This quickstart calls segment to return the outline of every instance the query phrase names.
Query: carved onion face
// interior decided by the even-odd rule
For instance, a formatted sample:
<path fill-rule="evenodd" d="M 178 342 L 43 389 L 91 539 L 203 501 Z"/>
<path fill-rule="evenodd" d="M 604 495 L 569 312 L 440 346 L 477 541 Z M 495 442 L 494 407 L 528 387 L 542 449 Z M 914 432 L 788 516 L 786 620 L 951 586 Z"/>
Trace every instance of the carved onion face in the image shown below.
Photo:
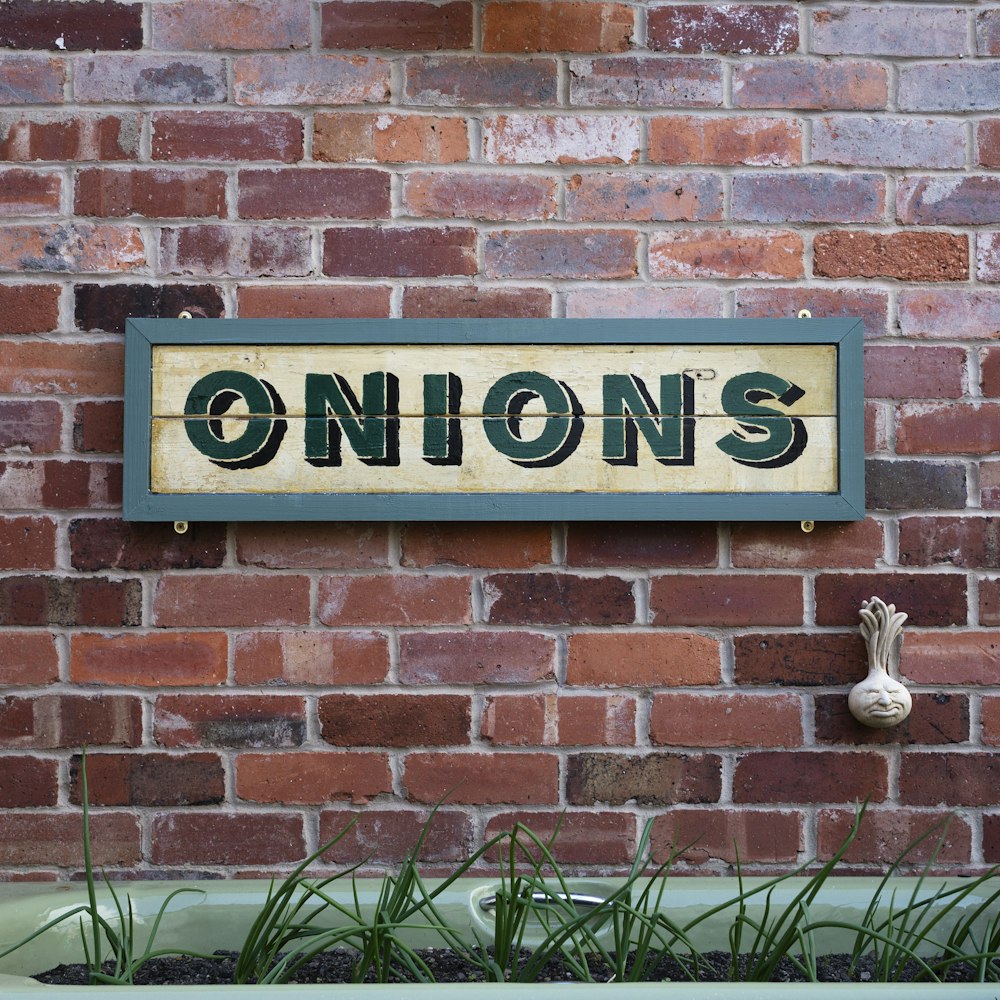
<path fill-rule="evenodd" d="M 850 691 L 848 702 L 850 711 L 856 719 L 866 725 L 877 728 L 889 728 L 902 722 L 910 713 L 912 706 L 912 699 L 906 687 L 883 672 L 875 672 Z"/>

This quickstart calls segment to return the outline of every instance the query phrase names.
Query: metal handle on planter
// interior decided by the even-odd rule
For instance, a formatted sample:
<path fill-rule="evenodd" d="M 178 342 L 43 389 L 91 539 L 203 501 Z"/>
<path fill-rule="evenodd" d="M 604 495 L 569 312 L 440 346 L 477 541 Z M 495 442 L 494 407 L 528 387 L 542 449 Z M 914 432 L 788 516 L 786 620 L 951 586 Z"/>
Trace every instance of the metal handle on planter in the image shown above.
<path fill-rule="evenodd" d="M 580 893 L 549 893 L 538 891 L 533 893 L 531 899 L 532 903 L 540 905 L 551 905 L 552 901 L 556 899 L 569 902 L 578 907 L 596 907 L 602 905 L 607 900 L 603 897 Z M 495 909 L 497 902 L 497 894 L 492 894 L 481 899 L 479 905 L 482 910 L 487 911 Z"/>

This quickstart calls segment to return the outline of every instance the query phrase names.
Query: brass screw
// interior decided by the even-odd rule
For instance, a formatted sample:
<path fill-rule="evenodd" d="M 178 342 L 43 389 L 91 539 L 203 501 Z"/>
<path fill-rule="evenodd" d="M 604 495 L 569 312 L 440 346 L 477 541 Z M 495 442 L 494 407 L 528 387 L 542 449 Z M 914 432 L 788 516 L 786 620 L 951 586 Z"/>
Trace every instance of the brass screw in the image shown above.
<path fill-rule="evenodd" d="M 188 320 L 193 319 L 193 315 L 191 311 L 186 309 L 181 311 L 178 315 L 177 319 Z"/>
<path fill-rule="evenodd" d="M 174 521 L 173 526 L 176 533 L 181 534 L 187 533 L 189 529 L 189 525 L 188 521 L 182 520 Z"/>
<path fill-rule="evenodd" d="M 797 318 L 802 319 L 807 319 L 812 318 L 811 310 L 805 309 L 800 309 L 797 315 Z"/>
<path fill-rule="evenodd" d="M 802 531 L 806 533 L 812 533 L 815 527 L 815 522 L 812 520 L 802 520 L 800 523 L 800 527 Z"/>

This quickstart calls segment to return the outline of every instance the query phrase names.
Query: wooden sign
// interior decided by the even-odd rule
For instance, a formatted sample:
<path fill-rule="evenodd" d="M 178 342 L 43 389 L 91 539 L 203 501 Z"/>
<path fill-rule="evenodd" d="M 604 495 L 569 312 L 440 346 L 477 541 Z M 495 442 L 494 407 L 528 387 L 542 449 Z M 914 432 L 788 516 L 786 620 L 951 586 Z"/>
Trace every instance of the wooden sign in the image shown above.
<path fill-rule="evenodd" d="M 129 320 L 127 338 L 125 517 L 133 519 L 401 519 L 474 520 L 557 519 L 855 519 L 863 516 L 861 326 L 857 320 L 621 320 L 399 320 L 323 321 Z"/>

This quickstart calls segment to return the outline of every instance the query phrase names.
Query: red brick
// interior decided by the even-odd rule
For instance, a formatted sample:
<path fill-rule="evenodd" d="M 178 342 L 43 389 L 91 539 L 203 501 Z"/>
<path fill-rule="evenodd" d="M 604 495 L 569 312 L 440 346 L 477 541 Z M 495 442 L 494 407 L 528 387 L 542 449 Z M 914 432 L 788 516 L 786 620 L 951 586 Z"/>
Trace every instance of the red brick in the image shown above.
<path fill-rule="evenodd" d="M 312 269 L 309 231 L 305 227 L 196 225 L 177 228 L 163 228 L 160 232 L 160 267 L 178 274 L 253 276 L 300 276 L 309 274 Z"/>
<path fill-rule="evenodd" d="M 430 106 L 461 107 L 528 107 L 549 106 L 557 104 L 557 61 L 550 58 L 517 59 L 501 56 L 422 56 L 406 60 L 403 103 Z"/>
<path fill-rule="evenodd" d="M 849 634 L 750 634 L 735 637 L 735 683 L 750 685 L 813 686 L 852 685 L 860 679 L 859 664 L 864 662 L 864 644 L 856 631 Z"/>
<path fill-rule="evenodd" d="M 995 863 L 1000 861 L 1000 814 L 985 814 L 983 820 L 983 848 L 984 860 L 988 863 Z"/>
<path fill-rule="evenodd" d="M 638 237 L 634 231 L 589 229 L 492 231 L 487 234 L 484 246 L 486 276 L 493 278 L 529 278 L 596 279 L 633 278 L 637 273 Z"/>
<path fill-rule="evenodd" d="M 979 281 L 990 282 L 1000 282 L 1000 233 L 978 233 L 976 241 L 977 251 L 977 259 L 976 276 Z"/>
<path fill-rule="evenodd" d="M 981 349 L 980 356 L 981 390 L 985 396 L 1000 396 L 1000 348 L 993 347 Z"/>
<path fill-rule="evenodd" d="M 480 524 L 431 522 L 406 524 L 402 537 L 401 565 L 419 567 L 439 565 L 525 569 L 552 562 L 552 529 L 549 523 Z"/>
<path fill-rule="evenodd" d="M 152 41 L 155 48 L 166 50 L 290 49 L 308 47 L 310 40 L 310 20 L 308 8 L 292 0 L 182 0 L 182 2 L 154 6 L 152 12 Z"/>
<path fill-rule="evenodd" d="M 184 747 L 201 746 L 234 748 L 297 747 L 303 743 L 306 733 L 304 698 L 288 695 L 225 695 L 180 694 L 159 696 L 154 707 L 154 738 L 157 744 L 166 747 Z"/>
<path fill-rule="evenodd" d="M 73 438 L 74 450 L 80 453 L 110 453 L 121 454 L 123 447 L 123 401 L 87 401 L 76 405 L 74 409 Z"/>
<path fill-rule="evenodd" d="M 506 0 L 487 3 L 483 10 L 483 50 L 490 52 L 622 52 L 628 49 L 633 27 L 633 14 L 631 9 L 623 4 L 607 3 L 583 3 L 560 0 L 553 2 L 537 2 L 533 0 Z"/>
<path fill-rule="evenodd" d="M 883 755 L 873 752 L 792 751 L 781 750 L 746 754 L 737 760 L 734 778 L 734 801 L 740 803 L 813 803 L 854 801 L 870 797 L 872 801 L 883 801 L 888 795 L 888 761 Z"/>
<path fill-rule="evenodd" d="M 731 558 L 733 566 L 752 568 L 823 568 L 827 567 L 874 568 L 883 555 L 883 527 L 879 521 L 869 518 L 862 521 L 842 523 L 818 522 L 811 534 L 804 533 L 798 525 L 780 524 L 741 523 L 733 526 L 731 541 Z"/>
<path fill-rule="evenodd" d="M 144 169 L 114 169 L 101 167 L 82 170 L 77 174 L 74 210 L 80 216 L 120 217 L 139 215 L 149 218 L 226 216 L 225 184 L 227 179 L 223 172 L 193 169 L 180 171 L 162 168 Z"/>
<path fill-rule="evenodd" d="M 803 273 L 803 239 L 798 233 L 772 230 L 755 230 L 711 229 L 685 230 L 681 229 L 661 233 L 652 237 L 649 244 L 649 264 L 651 277 L 655 279 L 731 279 L 740 278 L 787 279 L 801 277 Z"/>
<path fill-rule="evenodd" d="M 226 557 L 225 526 L 204 523 L 192 525 L 189 533 L 179 536 L 169 524 L 126 522 L 116 518 L 86 518 L 72 521 L 69 526 L 72 566 L 77 569 L 91 571 L 112 568 L 131 570 L 217 568 Z"/>
<path fill-rule="evenodd" d="M 323 273 L 331 276 L 390 277 L 430 277 L 444 275 L 471 275 L 476 273 L 476 231 L 468 227 L 399 227 L 380 228 L 358 227 L 327 228 L 324 233 Z"/>
<path fill-rule="evenodd" d="M 73 90 L 76 101 L 98 103 L 183 104 L 222 102 L 226 100 L 227 90 L 226 62 L 220 57 L 189 57 L 167 56 L 144 52 L 124 55 L 106 55 L 76 60 L 74 69 Z"/>
<path fill-rule="evenodd" d="M 960 348 L 948 347 L 870 346 L 865 349 L 865 396 L 871 398 L 928 398 L 932 399 L 957 398 L 963 396 L 966 367 L 966 351 Z"/>
<path fill-rule="evenodd" d="M 344 747 L 373 746 L 411 747 L 424 746 L 468 745 L 470 741 L 471 713 L 471 700 L 468 696 L 437 694 L 387 694 L 365 695 L 335 694 L 319 698 L 318 710 L 323 740 L 331 745 Z"/>
<path fill-rule="evenodd" d="M 906 848 L 938 822 L 940 817 L 932 813 L 899 808 L 883 809 L 869 808 L 864 815 L 859 832 L 844 857 L 846 863 L 872 863 L 887 865 L 899 860 Z M 968 863 L 971 859 L 971 831 L 966 819 L 951 815 L 944 842 L 939 844 L 940 830 L 926 839 L 906 856 L 909 863 Z M 821 809 L 817 816 L 817 854 L 822 860 L 833 855 L 847 837 L 855 818 L 854 810 Z"/>
<path fill-rule="evenodd" d="M 899 297 L 899 328 L 902 336 L 915 338 L 972 339 L 997 338 L 1000 334 L 1000 293 L 993 291 L 969 291 L 950 289 L 916 289 L 901 291 Z"/>
<path fill-rule="evenodd" d="M 820 625 L 857 625 L 860 605 L 874 594 L 909 614 L 909 624 L 916 626 L 942 626 L 965 623 L 967 614 L 966 585 L 965 576 L 956 574 L 839 574 L 819 574 L 816 580 L 816 622 Z"/>
<path fill-rule="evenodd" d="M 130 111 L 107 116 L 80 110 L 73 115 L 33 114 L 29 116 L 0 115 L 0 156 L 0 160 L 32 161 L 37 160 L 68 161 L 119 160 L 133 160 L 137 159 L 141 116 Z"/>
<path fill-rule="evenodd" d="M 416 162 L 427 164 L 460 162 L 468 159 L 469 147 L 466 121 L 462 118 L 381 112 L 375 113 L 348 112 L 316 113 L 314 121 L 313 156 L 315 160 L 334 162 Z"/>
<path fill-rule="evenodd" d="M 736 174 L 733 179 L 731 215 L 735 220 L 784 224 L 795 222 L 819 223 L 826 222 L 876 222 L 882 220 L 885 200 L 885 180 L 881 175 L 861 173 L 845 175 L 825 172 L 801 173 L 757 173 Z"/>
<path fill-rule="evenodd" d="M 270 753 L 244 753 L 236 756 L 236 796 L 241 799 L 260 802 L 290 804 L 319 804 L 346 799 L 359 804 L 393 789 L 387 754 L 352 752 L 346 753 L 328 753 L 312 750 L 308 752 Z"/>
<path fill-rule="evenodd" d="M 995 118 L 981 120 L 976 126 L 976 146 L 979 164 L 986 167 L 995 167 L 1000 166 L 1000 119 Z"/>
<path fill-rule="evenodd" d="M 628 530 L 610 531 L 606 525 L 581 522 L 569 524 L 566 557 L 568 565 L 589 567 L 622 566 L 651 568 L 656 567 L 712 567 L 718 565 L 718 528 L 713 524 L 659 522 L 630 524 Z"/>
<path fill-rule="evenodd" d="M 480 734 L 483 739 L 494 746 L 533 746 L 558 745 L 558 712 L 556 696 L 543 694 L 503 694 L 487 697 L 483 707 Z"/>
<path fill-rule="evenodd" d="M 711 810 L 672 808 L 655 819 L 651 844 L 654 858 L 661 862 L 675 849 L 688 846 L 680 858 L 685 862 L 698 865 L 718 861 L 734 865 L 738 859 L 742 864 L 759 863 L 795 862 L 803 843 L 803 814 L 797 811 L 762 810 L 749 812 L 732 809 L 715 809 Z"/>
<path fill-rule="evenodd" d="M 0 808 L 7 809 L 47 806 L 53 806 L 57 804 L 58 762 L 54 760 L 45 760 L 35 757 L 3 755 L 3 766 L 0 770 Z"/>
<path fill-rule="evenodd" d="M 614 695 L 558 697 L 552 694 L 529 695 L 497 695 L 489 697 L 484 704 L 481 731 L 482 737 L 494 745 L 577 746 L 583 745 L 630 746 L 636 743 L 636 702 L 629 695 Z"/>
<path fill-rule="evenodd" d="M 900 519 L 899 562 L 903 566 L 948 565 L 976 568 L 1000 566 L 1000 518 L 986 517 L 955 518 L 916 516 Z"/>
<path fill-rule="evenodd" d="M 471 623 L 471 579 L 467 576 L 399 575 L 360 576 L 327 576 L 320 579 L 317 615 L 324 625 L 370 625 L 372 609 L 379 608 L 379 625 L 399 626 Z"/>
<path fill-rule="evenodd" d="M 0 699 L 0 745 L 15 748 L 49 749 L 87 745 L 104 745 L 139 746 L 142 741 L 142 706 L 139 698 L 120 695 L 89 697 L 73 694 L 29 697 L 11 697 Z"/>
<path fill-rule="evenodd" d="M 16 401 L 0 402 L 0 452 L 8 452 L 20 455 L 27 454 L 49 453 L 60 450 L 62 420 L 60 407 L 56 402 L 43 400 L 33 401 Z"/>
<path fill-rule="evenodd" d="M 153 613 L 156 624 L 161 627 L 302 625 L 309 623 L 309 578 L 302 576 L 232 574 L 211 574 L 165 575 L 157 583 L 153 597 Z"/>
<path fill-rule="evenodd" d="M 151 862 L 158 865 L 218 864 L 223 865 L 245 864 L 260 865 L 296 863 L 306 855 L 302 815 L 279 812 L 222 812 L 213 810 L 200 813 L 187 811 L 155 814 L 151 827 Z"/>
<path fill-rule="evenodd" d="M 324 854 L 323 861 L 341 864 L 352 864 L 360 862 L 379 864 L 399 864 L 411 853 L 429 820 L 429 825 L 420 855 L 421 862 L 458 862 L 468 858 L 473 852 L 474 827 L 471 817 L 461 812 L 439 810 L 431 816 L 427 810 L 414 810 L 368 808 L 361 812 L 345 809 L 325 810 L 320 813 L 320 842 L 326 842 L 345 829 L 352 820 L 357 820 L 344 837 Z"/>
<path fill-rule="evenodd" d="M 80 633 L 70 636 L 69 678 L 77 684 L 103 684 L 117 686 L 164 687 L 168 686 L 213 685 L 223 683 L 226 677 L 227 637 L 222 633 L 198 632 L 171 632 L 173 633 L 121 634 Z"/>
<path fill-rule="evenodd" d="M 390 314 L 390 290 L 387 286 L 346 284 L 342 285 L 285 285 L 245 285 L 237 290 L 237 299 L 240 318 L 387 318 Z"/>
<path fill-rule="evenodd" d="M 935 406 L 931 404 L 914 404 L 900 406 L 897 415 L 897 436 L 896 449 L 899 454 L 951 454 L 960 453 L 990 455 L 996 450 L 997 442 L 996 428 L 1000 425 L 1000 403 L 970 404 L 954 403 L 946 406 Z"/>
<path fill-rule="evenodd" d="M 483 586 L 488 620 L 493 624 L 592 624 L 633 623 L 635 619 L 635 602 L 630 581 L 615 577 L 585 577 L 554 573 L 516 574 L 493 574 L 483 580 Z"/>
<path fill-rule="evenodd" d="M 907 281 L 961 281 L 969 278 L 969 251 L 967 237 L 943 232 L 912 232 L 880 233 L 840 230 L 818 234 L 814 241 L 814 273 L 818 276 L 834 278 L 857 277 L 884 277 Z"/>
<path fill-rule="evenodd" d="M 556 645 L 553 636 L 513 631 L 491 632 L 462 631 L 402 634 L 399 638 L 399 680 L 405 684 L 519 684 L 551 679 L 554 675 Z"/>
<path fill-rule="evenodd" d="M 48 284 L 0 285 L 0 334 L 23 334 L 48 332 L 55 329 L 58 324 L 60 286 Z M 13 345 L 6 345 L 5 350 L 13 349 Z"/>
<path fill-rule="evenodd" d="M 53 635 L 35 630 L 29 632 L 9 631 L 0 632 L 0 686 L 42 685 L 58 681 L 59 672 L 58 668 L 59 658 Z"/>
<path fill-rule="evenodd" d="M 652 687 L 709 684 L 718 684 L 720 679 L 720 656 L 718 640 L 705 636 L 677 633 L 635 632 L 581 633 L 569 638 L 566 684 L 571 685 L 623 687 Z"/>
<path fill-rule="evenodd" d="M 630 746 L 636 744 L 636 701 L 625 693 L 593 696 L 560 697 L 557 704 L 558 712 L 558 741 L 560 746 Z"/>
<path fill-rule="evenodd" d="M 702 694 L 671 692 L 657 694 L 654 698 L 649 722 L 651 744 L 664 746 L 731 747 L 800 747 L 803 741 L 801 700 L 796 695 Z"/>
<path fill-rule="evenodd" d="M 665 60 L 657 58 L 608 57 L 570 60 L 570 102 L 571 106 L 602 107 L 618 107 L 629 106 L 665 108 L 718 107 L 723 103 L 721 60 L 707 58 Z"/>
<path fill-rule="evenodd" d="M 813 14 L 812 51 L 824 55 L 941 56 L 962 56 L 967 54 L 967 12 L 959 7 L 944 8 L 915 6 L 902 8 L 890 6 L 849 5 L 817 10 Z"/>
<path fill-rule="evenodd" d="M 1000 745 L 1000 696 L 983 696 L 981 703 L 982 743 L 989 745 L 996 746 Z"/>
<path fill-rule="evenodd" d="M 983 509 L 994 510 L 1000 510 L 1000 462 L 994 461 L 982 461 L 980 465 L 980 504 Z"/>
<path fill-rule="evenodd" d="M 717 52 L 735 55 L 759 54 L 773 55 L 795 51 L 799 45 L 799 17 L 796 8 L 790 5 L 772 5 L 740 3 L 722 6 L 706 4 L 651 7 L 647 16 L 647 44 L 651 50 L 695 54 L 706 52 Z"/>
<path fill-rule="evenodd" d="M 74 508 L 96 508 L 118 506 L 121 502 L 121 467 L 120 463 L 72 461 L 39 461 L 35 462 L 0 462 L 0 509 L 12 509 L 37 507 L 59 510 Z"/>
<path fill-rule="evenodd" d="M 141 583 L 137 580 L 115 580 L 98 577 L 76 578 L 51 575 L 19 575 L 0 579 L 0 625 L 19 625 L 106 626 L 139 625 L 141 616 Z"/>
<path fill-rule="evenodd" d="M 849 711 L 846 700 L 841 694 L 817 695 L 815 699 L 815 739 L 818 744 L 880 745 L 900 745 L 907 746 L 915 744 L 942 745 L 968 742 L 970 729 L 968 696 L 946 693 L 925 694 L 916 692 L 913 696 L 913 712 L 904 722 L 889 729 L 874 729 L 857 722 Z"/>
<path fill-rule="evenodd" d="M 356 569 L 388 566 L 388 527 L 384 524 L 335 522 L 322 523 L 312 522 L 261 522 L 237 524 L 236 529 L 236 554 L 238 563 L 257 567 L 282 569 L 287 568 Z"/>
<path fill-rule="evenodd" d="M 944 462 L 869 460 L 866 464 L 866 504 L 869 509 L 888 509 L 893 510 L 922 508 L 935 509 L 965 509 L 967 493 L 964 466 L 951 462 Z"/>
<path fill-rule="evenodd" d="M 0 518 L 0 570 L 42 570 L 56 568 L 56 523 L 49 518 L 30 516 Z"/>
<path fill-rule="evenodd" d="M 884 66 L 876 62 L 859 60 L 815 61 L 788 57 L 780 60 L 748 61 L 735 67 L 733 78 L 733 104 L 737 107 L 760 108 L 782 108 L 864 110 L 885 108 L 888 97 L 888 73 Z"/>
<path fill-rule="evenodd" d="M 64 60 L 31 55 L 19 56 L 0 56 L 0 106 L 14 104 L 57 104 L 63 102 L 63 92 L 66 74 Z"/>
<path fill-rule="evenodd" d="M 567 290 L 564 294 L 567 318 L 621 318 L 625 316 L 640 318 L 688 318 L 697 317 L 718 318 L 722 313 L 722 298 L 720 290 L 703 286 L 658 288 L 647 286 L 619 287 L 592 286 Z M 641 523 L 631 527 L 642 528 Z"/>
<path fill-rule="evenodd" d="M 992 753 L 947 753 L 937 750 L 933 752 L 906 752 L 901 755 L 899 783 L 899 796 L 901 803 L 908 805 L 943 806 L 990 806 L 995 804 L 997 783 L 1000 779 L 1000 755 Z"/>
<path fill-rule="evenodd" d="M 863 320 L 866 336 L 882 336 L 886 332 L 888 320 L 888 295 L 884 290 L 839 288 L 833 289 L 795 287 L 791 288 L 774 288 L 761 286 L 737 289 L 735 306 L 737 317 L 757 317 L 772 318 L 776 316 L 797 317 L 799 310 L 808 309 L 815 318 L 839 316 L 856 317 Z"/>
<path fill-rule="evenodd" d="M 403 783 L 408 800 L 433 804 L 444 798 L 447 804 L 471 804 L 486 805 L 516 802 L 520 805 L 554 804 L 558 802 L 559 767 L 558 756 L 550 753 L 507 753 L 495 751 L 489 753 L 412 753 L 405 755 Z"/>
<path fill-rule="evenodd" d="M 0 27 L 0 46 L 21 49 L 58 49 L 66 51 L 94 50 L 137 49 L 142 47 L 142 5 L 138 3 L 92 2 L 84 3 L 61 0 L 14 0 L 5 4 L 3 23 Z"/>
<path fill-rule="evenodd" d="M 803 620 L 803 604 L 802 581 L 799 575 L 684 575 L 654 577 L 651 586 L 650 607 L 655 625 L 695 625 L 728 626 L 775 624 L 800 625 Z"/>
<path fill-rule="evenodd" d="M 489 838 L 514 829 L 516 823 L 526 827 L 550 845 L 551 853 L 557 862 L 564 865 L 630 865 L 634 855 L 636 821 L 634 816 L 619 812 L 574 812 L 570 811 L 520 812 L 500 812 L 490 819 L 486 826 L 485 837 Z M 527 850 L 531 846 L 524 834 L 517 839 Z"/>
<path fill-rule="evenodd" d="M 156 285 L 127 283 L 102 285 L 94 283 L 74 284 L 76 325 L 80 330 L 124 333 L 128 317 L 175 318 L 183 310 L 190 311 L 194 317 L 222 317 L 225 312 L 221 289 L 215 284 L 178 284 Z M 111 450 L 121 451 L 120 447 Z"/>
<path fill-rule="evenodd" d="M 386 637 L 374 632 L 269 632 L 256 631 L 238 634 L 233 640 L 235 681 L 242 685 L 334 685 L 378 684 L 385 680 L 389 669 L 389 651 Z"/>
<path fill-rule="evenodd" d="M 170 111 L 155 113 L 152 118 L 152 154 L 154 160 L 260 161 L 275 160 L 288 163 L 301 160 L 303 151 L 303 123 L 299 116 L 288 112 L 210 111 Z"/>
<path fill-rule="evenodd" d="M 901 223 L 923 225 L 978 225 L 1000 222 L 1000 209 L 997 204 L 1000 197 L 1000 178 L 981 176 L 958 177 L 952 176 L 910 176 L 900 180 L 896 195 L 897 217 Z"/>
<path fill-rule="evenodd" d="M 1000 632 L 947 630 L 926 632 L 908 631 L 903 644 L 900 670 L 905 677 L 917 684 L 989 685 L 993 683 L 1000 665 Z M 981 608 L 980 619 L 982 625 L 1000 624 L 985 620 Z M 982 581 L 980 588 L 981 600 L 989 581 Z"/>
<path fill-rule="evenodd" d="M 45 216 L 58 214 L 60 210 L 61 179 L 58 174 L 44 173 L 22 168 L 0 169 L 0 217 L 35 216 Z"/>
<path fill-rule="evenodd" d="M 351 49 L 366 48 L 386 48 L 418 51 L 472 48 L 472 4 L 463 0 L 436 5 L 412 0 L 374 0 L 364 3 L 335 1 L 322 4 L 321 45 L 325 48 Z"/>
<path fill-rule="evenodd" d="M 572 176 L 567 183 L 566 217 L 572 221 L 716 221 L 722 218 L 723 196 L 721 179 L 708 174 L 631 174 L 627 176 L 605 173 Z"/>
<path fill-rule="evenodd" d="M 147 264 L 141 231 L 137 227 L 89 223 L 8 225 L 0 234 L 0 270 L 26 271 L 113 272 L 141 269 Z"/>
<path fill-rule="evenodd" d="M 591 115 L 563 116 L 524 114 L 505 114 L 487 118 L 483 122 L 483 141 L 484 157 L 488 162 L 503 164 L 566 163 L 601 164 L 635 163 L 639 159 L 641 140 L 641 122 L 634 116 L 597 116 Z"/>
<path fill-rule="evenodd" d="M 240 170 L 239 175 L 239 192 L 238 210 L 240 217 L 248 219 L 301 218 L 388 218 L 390 213 L 389 173 L 366 169 L 304 168 L 272 170 Z"/>
<path fill-rule="evenodd" d="M 551 293 L 547 289 L 526 287 L 496 288 L 463 285 L 459 286 L 417 286 L 403 289 L 402 315 L 406 318 L 550 318 L 552 311 Z"/>
<path fill-rule="evenodd" d="M 673 115 L 653 118 L 649 121 L 649 162 L 680 165 L 695 164 L 720 165 L 795 166 L 801 162 L 802 131 L 799 122 L 792 120 L 755 116 L 711 117 Z M 661 8 L 669 11 L 683 8 Z"/>
<path fill-rule="evenodd" d="M 962 168 L 965 164 L 965 128 L 960 121 L 920 119 L 916 120 L 838 115 L 819 119 L 813 122 L 811 149 L 811 162 L 837 165 L 900 168 Z"/>
<path fill-rule="evenodd" d="M 15 866 L 38 864 L 46 865 L 73 866 L 83 865 L 82 818 L 81 812 L 8 812 L 0 814 L 0 864 Z M 136 816 L 120 813 L 99 813 L 90 816 L 90 829 L 94 866 L 135 865 L 141 858 L 139 820 Z"/>
<path fill-rule="evenodd" d="M 414 171 L 404 176 L 402 197 L 406 214 L 418 217 L 502 220 L 532 220 L 553 218 L 556 213 L 556 183 L 554 179 L 529 175 L 479 174 L 474 175 L 456 172 L 428 172 Z"/>
<path fill-rule="evenodd" d="M 568 757 L 566 784 L 567 801 L 573 805 L 592 805 L 600 803 L 619 806 L 631 801 L 641 805 L 668 805 L 680 802 L 688 803 L 717 801 L 721 790 L 721 758 L 714 754 L 687 754 L 656 752 L 646 752 L 640 755 L 608 752 L 586 752 L 572 754 Z"/>
<path fill-rule="evenodd" d="M 386 60 L 372 57 L 315 55 L 302 53 L 291 55 L 264 54 L 243 56 L 235 59 L 233 89 L 235 102 L 240 105 L 257 106 L 280 105 L 331 105 L 387 102 L 390 94 L 390 65 Z"/>
<path fill-rule="evenodd" d="M 224 797 L 224 773 L 220 756 L 209 753 L 173 754 L 144 752 L 140 754 L 99 753 L 87 755 L 88 797 L 91 805 L 171 806 L 210 805 L 221 803 Z M 73 757 L 70 769 L 70 801 L 78 805 L 81 800 L 80 773 L 81 757 Z"/>

